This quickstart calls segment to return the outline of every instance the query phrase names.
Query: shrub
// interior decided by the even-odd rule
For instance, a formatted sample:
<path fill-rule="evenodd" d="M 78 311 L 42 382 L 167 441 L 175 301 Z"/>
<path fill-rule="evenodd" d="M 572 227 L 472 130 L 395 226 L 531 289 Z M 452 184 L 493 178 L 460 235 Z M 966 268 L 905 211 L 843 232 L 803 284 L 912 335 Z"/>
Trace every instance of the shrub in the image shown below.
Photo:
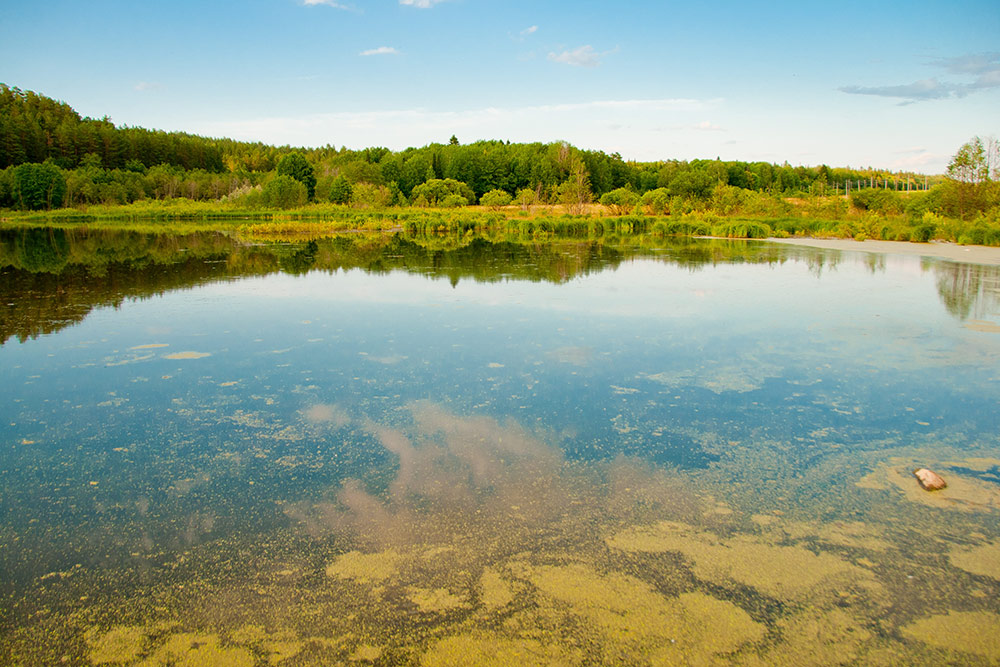
<path fill-rule="evenodd" d="M 924 243 L 928 242 L 933 238 L 936 231 L 936 225 L 932 223 L 925 223 L 916 227 L 911 231 L 909 240 L 913 242 L 920 242 Z"/>
<path fill-rule="evenodd" d="M 312 199 L 315 195 L 316 179 L 313 168 L 306 158 L 300 152 L 292 152 L 282 157 L 277 166 L 276 171 L 279 176 L 288 176 L 293 178 L 301 183 L 306 187 L 308 199 Z"/>
<path fill-rule="evenodd" d="M 618 188 L 604 194 L 600 199 L 600 204 L 608 207 L 614 215 L 622 216 L 631 212 L 640 201 L 640 196 L 628 188 Z"/>
<path fill-rule="evenodd" d="M 304 205 L 308 199 L 308 191 L 305 185 L 291 176 L 279 175 L 274 178 L 265 185 L 262 191 L 262 202 L 264 206 L 273 208 L 288 209 Z"/>
<path fill-rule="evenodd" d="M 413 188 L 411 197 L 414 202 L 421 200 L 426 201 L 429 206 L 443 205 L 443 201 L 451 195 L 458 195 L 466 200 L 461 204 L 453 203 L 452 206 L 461 205 L 469 205 L 476 200 L 475 194 L 466 183 L 449 178 L 447 179 L 431 179 Z"/>
<path fill-rule="evenodd" d="M 13 199 L 19 208 L 31 210 L 49 209 L 62 206 L 66 191 L 66 179 L 61 169 L 51 162 L 41 163 L 25 163 L 14 168 L 12 173 Z"/>
<path fill-rule="evenodd" d="M 642 195 L 641 200 L 642 205 L 646 207 L 649 213 L 656 215 L 663 215 L 669 212 L 671 197 L 667 188 L 662 187 L 648 191 Z"/>
<path fill-rule="evenodd" d="M 458 194 L 450 194 L 439 201 L 439 205 L 444 208 L 454 208 L 467 206 L 469 203 L 469 199 L 462 195 Z"/>
<path fill-rule="evenodd" d="M 903 200 L 896 192 L 888 190 L 870 189 L 864 189 L 851 194 L 850 198 L 852 206 L 861 211 L 869 211 L 886 214 L 894 214 L 903 213 L 905 206 Z"/>
<path fill-rule="evenodd" d="M 527 211 L 532 204 L 536 203 L 538 196 L 534 189 L 524 188 L 517 192 L 516 201 L 523 211 Z"/>
<path fill-rule="evenodd" d="M 392 201 L 392 193 L 387 187 L 364 182 L 354 183 L 352 189 L 351 204 L 358 208 L 383 208 L 389 205 Z"/>
<path fill-rule="evenodd" d="M 714 236 L 722 236 L 730 238 L 746 238 L 750 239 L 763 238 L 768 238 L 771 234 L 771 228 L 767 225 L 762 223 L 750 221 L 739 221 L 735 222 L 725 223 L 715 226 L 712 231 Z"/>
<path fill-rule="evenodd" d="M 512 199 L 511 195 L 502 189 L 493 189 L 483 195 L 480 199 L 480 205 L 489 207 L 494 209 L 498 209 L 507 206 L 511 203 Z"/>
<path fill-rule="evenodd" d="M 331 203 L 340 204 L 348 204 L 351 200 L 352 188 L 344 176 L 340 175 L 332 182 L 328 199 Z"/>

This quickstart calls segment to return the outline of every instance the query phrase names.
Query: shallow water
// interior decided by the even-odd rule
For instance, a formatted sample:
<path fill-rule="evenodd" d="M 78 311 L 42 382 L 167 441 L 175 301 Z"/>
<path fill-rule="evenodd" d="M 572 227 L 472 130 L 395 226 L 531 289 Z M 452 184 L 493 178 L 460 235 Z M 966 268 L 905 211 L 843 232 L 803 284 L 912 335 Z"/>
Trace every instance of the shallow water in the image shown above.
<path fill-rule="evenodd" d="M 0 446 L 1 662 L 12 664 L 234 665 L 409 664 L 843 664 L 996 663 L 1000 651 L 1000 269 L 938 260 L 853 254 L 749 241 L 548 242 L 356 236 L 276 244 L 218 234 L 177 237 L 37 230 L 0 232 Z M 950 486 L 935 494 L 922 491 L 910 471 L 923 465 L 939 472 Z"/>

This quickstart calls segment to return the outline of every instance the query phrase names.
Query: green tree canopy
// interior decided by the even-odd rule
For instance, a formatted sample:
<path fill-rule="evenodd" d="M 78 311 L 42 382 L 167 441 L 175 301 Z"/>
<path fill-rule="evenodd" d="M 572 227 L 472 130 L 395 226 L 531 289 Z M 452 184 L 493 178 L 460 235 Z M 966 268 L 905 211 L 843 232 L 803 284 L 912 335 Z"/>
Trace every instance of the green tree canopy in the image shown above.
<path fill-rule="evenodd" d="M 305 185 L 288 175 L 278 175 L 264 186 L 262 193 L 262 203 L 268 207 L 287 209 L 303 205 L 308 201 L 308 194 Z"/>
<path fill-rule="evenodd" d="M 276 170 L 279 176 L 289 176 L 300 182 L 306 187 L 309 200 L 314 198 L 315 194 L 316 180 L 314 169 L 307 159 L 300 153 L 295 151 L 284 155 L 278 163 Z"/>
<path fill-rule="evenodd" d="M 336 204 L 347 204 L 351 201 L 352 189 L 351 185 L 343 175 L 339 175 L 333 182 L 330 189 L 329 201 Z"/>
<path fill-rule="evenodd" d="M 411 199 L 425 201 L 428 206 L 436 206 L 443 203 L 449 196 L 456 195 L 465 199 L 465 205 L 473 203 L 476 199 L 474 192 L 466 183 L 454 179 L 448 178 L 446 179 L 432 179 L 413 188 Z M 451 200 L 451 206 L 457 205 L 456 200 Z"/>
<path fill-rule="evenodd" d="M 961 147 L 953 157 L 947 168 L 947 175 L 951 178 L 962 183 L 977 184 L 988 180 L 990 176 L 986 151 L 980 137 L 976 136 Z"/>
<path fill-rule="evenodd" d="M 499 189 L 494 189 L 484 193 L 480 199 L 480 205 L 496 209 L 504 207 L 510 204 L 512 200 L 512 196 L 506 191 Z"/>
<path fill-rule="evenodd" d="M 601 204 L 608 207 L 614 215 L 625 215 L 631 212 L 639 202 L 640 198 L 639 195 L 629 188 L 621 187 L 606 193 L 599 200 Z"/>
<path fill-rule="evenodd" d="M 66 178 L 58 167 L 50 162 L 40 164 L 34 163 L 21 164 L 13 169 L 13 198 L 19 208 L 32 210 L 49 209 L 62 206 L 66 190 Z"/>

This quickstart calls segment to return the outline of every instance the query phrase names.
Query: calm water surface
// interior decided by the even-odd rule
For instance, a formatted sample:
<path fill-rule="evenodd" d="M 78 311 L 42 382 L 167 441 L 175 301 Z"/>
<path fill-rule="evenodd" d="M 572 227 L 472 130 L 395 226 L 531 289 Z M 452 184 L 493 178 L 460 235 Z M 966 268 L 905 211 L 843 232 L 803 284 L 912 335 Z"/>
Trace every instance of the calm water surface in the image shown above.
<path fill-rule="evenodd" d="M 0 662 L 7 664 L 235 665 L 418 664 L 997 664 L 1000 654 L 1000 268 L 910 257 L 854 254 L 760 243 L 658 240 L 642 247 L 605 241 L 545 242 L 356 236 L 277 244 L 212 233 L 177 237 L 36 230 L 0 232 L 0 595 Z M 922 491 L 910 471 L 923 465 L 939 472 L 950 486 L 935 494 Z"/>

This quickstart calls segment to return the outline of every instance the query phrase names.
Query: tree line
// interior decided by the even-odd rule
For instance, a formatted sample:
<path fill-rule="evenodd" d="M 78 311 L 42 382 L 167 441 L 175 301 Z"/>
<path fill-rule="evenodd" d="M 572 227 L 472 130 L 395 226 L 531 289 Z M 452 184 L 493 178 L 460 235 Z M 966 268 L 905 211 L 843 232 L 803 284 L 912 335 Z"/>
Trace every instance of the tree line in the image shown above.
<path fill-rule="evenodd" d="M 249 208 L 292 208 L 319 201 L 372 209 L 403 205 L 440 207 L 562 204 L 572 213 L 582 212 L 587 204 L 598 201 L 620 215 L 637 211 L 637 206 L 652 214 L 666 215 L 710 208 L 721 213 L 743 212 L 774 213 L 774 199 L 793 196 L 821 197 L 854 191 L 851 201 L 863 210 L 891 212 L 904 206 L 894 193 L 943 184 L 957 190 L 934 204 L 941 214 L 967 216 L 990 209 L 996 202 L 978 182 L 957 192 L 961 178 L 898 174 L 877 170 L 702 159 L 647 162 L 626 161 L 617 153 L 580 149 L 563 142 L 529 143 L 484 140 L 462 145 L 454 135 L 450 141 L 397 151 L 377 146 L 360 150 L 333 147 L 295 148 L 114 125 L 109 119 L 83 118 L 68 104 L 0 83 L 0 207 L 40 210 L 93 204 L 126 204 L 141 200 L 182 198 L 230 203 Z M 988 167 L 985 181 L 995 181 L 995 174 Z"/>

